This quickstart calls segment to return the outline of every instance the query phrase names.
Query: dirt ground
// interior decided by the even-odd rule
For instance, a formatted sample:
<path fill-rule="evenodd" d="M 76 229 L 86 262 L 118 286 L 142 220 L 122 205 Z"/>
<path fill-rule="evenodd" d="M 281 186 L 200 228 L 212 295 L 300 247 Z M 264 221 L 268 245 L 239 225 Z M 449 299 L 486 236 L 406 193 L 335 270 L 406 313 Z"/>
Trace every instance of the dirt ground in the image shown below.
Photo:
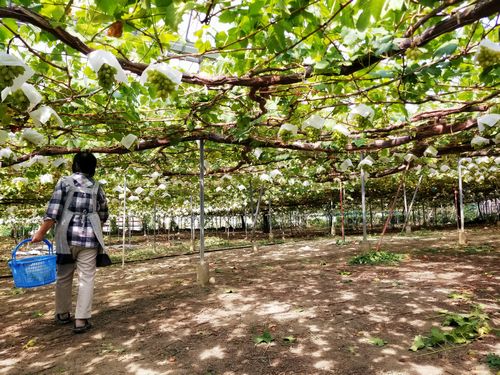
<path fill-rule="evenodd" d="M 494 374 L 485 361 L 487 353 L 500 354 L 500 341 L 493 332 L 466 345 L 409 351 L 415 335 L 428 333 L 431 327 L 440 325 L 439 309 L 455 312 L 469 312 L 474 304 L 481 303 L 493 329 L 500 327 L 500 260 L 500 229 L 491 227 L 468 231 L 469 252 L 456 246 L 457 231 L 449 231 L 388 237 L 383 249 L 409 254 L 399 266 L 350 266 L 347 261 L 359 252 L 358 238 L 350 237 L 348 245 L 338 245 L 336 238 L 290 242 L 261 248 L 256 253 L 250 249 L 239 249 L 207 253 L 206 258 L 215 282 L 207 287 L 196 286 L 197 256 L 182 256 L 114 266 L 98 270 L 91 331 L 81 335 L 72 334 L 71 326 L 58 326 L 53 323 L 53 285 L 20 291 L 13 288 L 12 279 L 0 279 L 0 375 L 30 374 L 233 375 L 280 374 L 352 374 L 421 375 Z M 269 332 L 273 342 L 256 344 L 255 338 Z M 453 299 L 448 296 L 452 293 L 470 293 L 470 299 Z M 385 346 L 374 346 L 369 340 L 375 337 L 386 341 Z"/>

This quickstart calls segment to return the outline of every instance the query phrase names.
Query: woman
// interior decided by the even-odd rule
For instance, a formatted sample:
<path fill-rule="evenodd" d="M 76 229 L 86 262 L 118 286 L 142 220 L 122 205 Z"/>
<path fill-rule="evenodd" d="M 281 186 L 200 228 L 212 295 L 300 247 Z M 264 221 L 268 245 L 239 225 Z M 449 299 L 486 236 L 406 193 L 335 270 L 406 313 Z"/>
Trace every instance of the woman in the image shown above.
<path fill-rule="evenodd" d="M 87 152 L 79 152 L 74 157 L 72 167 L 73 174 L 58 181 L 49 204 L 42 224 L 32 238 L 32 242 L 40 242 L 51 227 L 55 224 L 55 235 L 57 262 L 57 275 L 55 299 L 55 319 L 58 324 L 64 324 L 71 323 L 72 295 L 72 282 L 75 269 L 79 272 L 79 284 L 73 331 L 78 334 L 88 331 L 91 327 L 90 323 L 96 268 L 96 257 L 98 253 L 104 251 L 104 241 L 101 227 L 108 217 L 108 210 L 106 198 L 103 191 L 98 182 L 93 180 L 97 163 L 95 156 Z"/>

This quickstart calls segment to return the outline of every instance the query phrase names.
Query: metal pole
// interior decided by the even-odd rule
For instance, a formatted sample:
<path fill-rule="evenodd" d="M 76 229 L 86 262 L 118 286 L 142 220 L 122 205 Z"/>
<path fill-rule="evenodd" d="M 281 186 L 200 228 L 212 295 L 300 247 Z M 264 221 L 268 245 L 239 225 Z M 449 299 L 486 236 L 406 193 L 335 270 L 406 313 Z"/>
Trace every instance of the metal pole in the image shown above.
<path fill-rule="evenodd" d="M 250 209 L 251 215 L 250 215 L 253 221 L 254 209 L 253 191 L 253 186 L 252 181 L 250 178 L 249 185 L 249 191 Z M 254 224 L 252 220 L 252 225 Z"/>
<path fill-rule="evenodd" d="M 269 198 L 268 212 L 269 222 L 269 237 L 271 241 L 274 238 L 272 229 L 272 211 L 271 202 L 271 198 Z"/>
<path fill-rule="evenodd" d="M 341 233 L 342 241 L 345 242 L 344 222 L 344 218 L 343 199 L 343 187 L 342 180 L 340 180 L 340 201 L 341 219 Z"/>
<path fill-rule="evenodd" d="M 245 239 L 247 239 L 248 235 L 248 228 L 247 221 L 248 217 L 247 216 L 247 212 L 245 208 L 244 215 L 244 225 L 245 235 Z"/>
<path fill-rule="evenodd" d="M 204 218 L 204 174 L 205 170 L 204 163 L 204 141 L 200 139 L 199 143 L 200 151 L 200 175 L 199 179 L 200 187 L 200 262 L 204 262 Z"/>
<path fill-rule="evenodd" d="M 128 218 L 128 244 L 129 248 L 132 240 L 132 228 L 134 227 L 135 219 L 134 217 L 129 215 Z M 132 222 L 132 224 L 129 223 Z"/>
<path fill-rule="evenodd" d="M 153 249 L 155 253 L 156 251 L 157 231 L 157 216 L 156 197 L 156 191 L 153 195 Z"/>
<path fill-rule="evenodd" d="M 335 218 L 334 213 L 334 209 L 333 196 L 330 201 L 330 208 L 331 222 L 330 231 L 330 235 L 333 236 L 335 235 L 335 225 L 334 220 Z"/>
<path fill-rule="evenodd" d="M 366 211 L 365 190 L 365 173 L 363 168 L 361 168 L 361 184 L 362 212 L 362 216 L 363 236 L 363 241 L 367 241 L 367 236 L 366 215 Z M 361 154 L 361 158 L 363 158 L 363 154 Z"/>
<path fill-rule="evenodd" d="M 259 212 L 260 203 L 262 199 L 263 189 L 264 186 L 262 184 L 259 190 L 259 195 L 258 199 L 257 204 L 253 218 L 252 232 L 251 234 L 252 242 L 254 241 L 255 229 Z"/>
<path fill-rule="evenodd" d="M 407 222 L 408 210 L 407 200 L 406 187 L 404 182 L 403 185 L 403 191 L 404 209 L 404 214 L 405 220 L 403 221 Z"/>
<path fill-rule="evenodd" d="M 459 186 L 459 195 L 460 215 L 460 227 L 461 231 L 464 231 L 464 217 L 463 200 L 462 179 L 462 167 L 461 163 L 463 159 L 459 159 L 458 166 Z"/>
<path fill-rule="evenodd" d="M 191 251 L 194 251 L 195 231 L 195 222 L 194 217 L 193 198 L 193 194 L 191 194 L 190 198 L 190 202 L 191 220 Z"/>
<path fill-rule="evenodd" d="M 126 177 L 126 170 L 124 174 L 123 191 L 124 196 L 123 199 L 123 207 L 122 228 L 122 267 L 124 267 L 125 253 L 125 246 L 126 234 L 125 230 L 126 214 L 126 194 L 127 190 Z"/>
<path fill-rule="evenodd" d="M 455 188 L 454 193 L 454 202 L 455 214 L 456 220 L 457 230 L 460 231 L 460 221 L 458 216 L 459 216 L 458 198 L 458 192 Z"/>

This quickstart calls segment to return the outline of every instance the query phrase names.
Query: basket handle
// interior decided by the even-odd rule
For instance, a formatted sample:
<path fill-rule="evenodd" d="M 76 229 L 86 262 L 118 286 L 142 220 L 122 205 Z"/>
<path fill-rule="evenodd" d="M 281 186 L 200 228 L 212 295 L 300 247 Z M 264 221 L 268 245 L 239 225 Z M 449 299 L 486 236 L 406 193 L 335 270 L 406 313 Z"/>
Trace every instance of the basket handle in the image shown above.
<path fill-rule="evenodd" d="M 15 256 L 17 251 L 24 245 L 31 242 L 31 238 L 29 238 L 22 241 L 16 246 L 12 252 L 12 259 L 15 260 Z M 53 254 L 53 247 L 52 243 L 48 240 L 47 239 L 43 239 L 43 241 L 48 247 L 49 256 Z"/>

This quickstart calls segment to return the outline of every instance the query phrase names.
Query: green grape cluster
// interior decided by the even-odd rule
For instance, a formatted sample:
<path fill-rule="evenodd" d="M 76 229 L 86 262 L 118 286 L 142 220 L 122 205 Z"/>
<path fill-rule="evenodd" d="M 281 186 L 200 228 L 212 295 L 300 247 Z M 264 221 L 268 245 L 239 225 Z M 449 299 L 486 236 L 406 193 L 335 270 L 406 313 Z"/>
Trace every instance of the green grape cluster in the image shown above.
<path fill-rule="evenodd" d="M 280 130 L 278 134 L 280 139 L 284 142 L 286 142 L 290 141 L 295 138 L 296 138 L 296 135 L 293 133 L 287 130 Z"/>
<path fill-rule="evenodd" d="M 306 137 L 308 141 L 315 142 L 319 140 L 320 140 L 321 136 L 321 131 L 322 130 L 311 127 L 307 127 L 304 131 Z"/>
<path fill-rule="evenodd" d="M 157 96 L 165 100 L 171 93 L 175 91 L 175 87 L 176 87 L 175 83 L 170 80 L 166 75 L 158 71 L 154 70 L 149 70 L 147 74 L 148 74 L 148 81 L 151 88 L 155 91 Z"/>
<path fill-rule="evenodd" d="M 107 64 L 103 64 L 99 70 L 98 73 L 98 79 L 100 86 L 107 90 L 111 89 L 115 81 L 114 77 L 117 71 L 117 69 Z"/>
<path fill-rule="evenodd" d="M 0 66 L 0 90 L 3 90 L 4 88 L 12 86 L 13 84 L 14 79 L 23 74 L 25 70 L 25 68 L 21 66 L 11 66 L 3 65 L 5 66 Z"/>
<path fill-rule="evenodd" d="M 7 103 L 21 111 L 25 111 L 27 110 L 30 103 L 29 100 L 21 89 L 18 89 L 10 94 L 8 97 Z"/>
<path fill-rule="evenodd" d="M 500 51 L 496 51 L 485 47 L 484 46 L 480 46 L 480 48 L 476 58 L 479 64 L 482 68 L 487 68 L 494 65 L 499 64 L 500 64 Z"/>
<path fill-rule="evenodd" d="M 363 130 L 370 127 L 371 126 L 371 122 L 369 118 L 361 116 L 360 114 L 355 114 L 353 120 L 354 118 L 354 121 L 358 127 L 358 128 Z"/>
<path fill-rule="evenodd" d="M 412 60 L 416 60 L 419 59 L 420 55 L 420 51 L 416 48 L 410 48 L 405 51 L 405 53 L 406 57 Z"/>

